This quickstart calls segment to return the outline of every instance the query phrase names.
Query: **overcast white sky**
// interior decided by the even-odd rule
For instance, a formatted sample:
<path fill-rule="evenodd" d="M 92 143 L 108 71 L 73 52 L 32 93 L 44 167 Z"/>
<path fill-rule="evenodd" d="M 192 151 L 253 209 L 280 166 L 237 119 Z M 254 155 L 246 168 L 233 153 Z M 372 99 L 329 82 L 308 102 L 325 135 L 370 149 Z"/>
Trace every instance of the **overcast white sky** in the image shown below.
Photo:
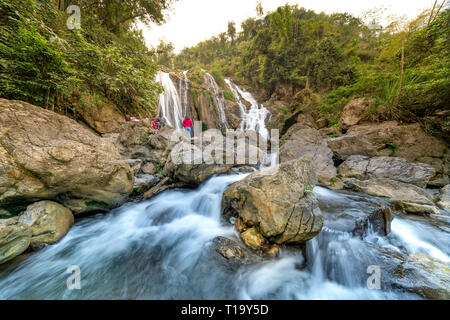
<path fill-rule="evenodd" d="M 161 26 L 149 26 L 139 25 L 144 30 L 144 34 L 148 46 L 156 46 L 160 39 L 174 43 L 177 53 L 183 48 L 193 46 L 202 41 L 227 30 L 228 21 L 234 21 L 240 30 L 240 23 L 249 17 L 256 17 L 256 6 L 257 0 L 179 0 L 169 14 L 167 23 Z M 327 13 L 340 12 L 348 12 L 359 17 L 362 12 L 378 7 L 386 7 L 386 15 L 393 14 L 413 18 L 424 9 L 433 6 L 434 0 L 261 0 L 265 12 L 274 10 L 278 7 L 287 3 L 294 4 L 319 12 L 323 11 Z"/>

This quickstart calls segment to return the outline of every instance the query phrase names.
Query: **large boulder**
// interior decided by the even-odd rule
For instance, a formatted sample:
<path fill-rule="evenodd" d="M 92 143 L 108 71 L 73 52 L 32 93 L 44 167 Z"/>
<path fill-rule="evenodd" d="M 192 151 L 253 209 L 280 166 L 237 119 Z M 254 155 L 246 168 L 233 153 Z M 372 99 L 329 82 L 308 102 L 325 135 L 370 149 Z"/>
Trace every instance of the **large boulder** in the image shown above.
<path fill-rule="evenodd" d="M 405 290 L 419 295 L 427 299 L 436 300 L 450 300 L 450 271 L 448 264 L 436 259 L 434 259 L 422 253 L 418 253 L 416 254 L 410 254 L 396 267 L 396 276 L 397 274 L 395 285 Z"/>
<path fill-rule="evenodd" d="M 438 203 L 437 201 L 438 206 L 447 211 L 450 212 L 450 184 L 448 185 L 447 185 L 440 190 L 440 197 Z"/>
<path fill-rule="evenodd" d="M 18 221 L 28 226 L 31 231 L 31 247 L 35 249 L 47 244 L 52 244 L 58 242 L 67 233 L 74 222 L 74 217 L 71 211 L 67 208 L 57 203 L 50 201 L 40 201 L 27 207 L 27 210 L 20 216 Z"/>
<path fill-rule="evenodd" d="M 336 179 L 337 171 L 334 165 L 333 158 L 333 151 L 328 147 L 326 137 L 324 136 L 317 130 L 301 124 L 296 124 L 290 128 L 281 140 L 280 155 L 280 163 L 296 159 L 303 159 L 311 161 L 313 163 L 317 173 L 319 184 L 330 187 L 332 187 Z"/>
<path fill-rule="evenodd" d="M 99 106 L 81 108 L 79 112 L 84 121 L 92 128 L 97 132 L 101 134 L 119 132 L 121 125 L 124 121 L 124 118 L 114 105 L 103 104 Z"/>
<path fill-rule="evenodd" d="M 10 260 L 24 252 L 28 248 L 30 244 L 31 238 L 31 232 L 27 225 L 18 222 L 18 217 L 5 220 L 0 220 L 0 264 L 4 263 Z"/>
<path fill-rule="evenodd" d="M 150 119 L 145 119 L 140 121 L 135 121 L 123 122 L 119 131 L 119 135 L 104 135 L 108 140 L 110 137 L 114 137 L 114 141 L 113 141 L 120 153 L 124 158 L 131 158 L 132 154 L 147 144 L 148 139 L 151 133 L 155 133 L 155 131 L 152 127 Z"/>
<path fill-rule="evenodd" d="M 110 208 L 123 202 L 132 190 L 133 186 L 133 173 L 128 164 L 123 160 L 115 147 L 72 119 L 24 102 L 0 99 L 0 205 L 9 205 L 17 203 L 29 203 L 44 199 L 79 199 L 100 202 Z"/>
<path fill-rule="evenodd" d="M 311 189 L 317 182 L 314 168 L 308 160 L 293 160 L 276 167 L 270 167 L 254 172 L 242 180 L 231 185 L 224 193 L 222 203 L 222 212 L 225 217 L 239 217 L 241 222 L 250 228 L 244 231 L 243 238 L 247 244 L 261 246 L 265 243 L 260 239 L 265 239 L 268 243 L 285 244 L 301 244 L 314 237 L 321 231 L 323 223 L 317 200 Z M 265 238 L 259 237 L 259 234 Z"/>
<path fill-rule="evenodd" d="M 410 183 L 422 188 L 426 187 L 429 181 L 435 174 L 435 170 L 431 165 L 420 163 L 410 163 L 405 159 L 397 157 L 375 157 L 371 158 L 367 156 L 358 155 L 354 155 L 347 158 L 348 159 L 338 167 L 338 173 L 341 177 L 348 178 L 356 178 L 362 180 L 374 178 L 386 178 L 407 183 Z"/>
<path fill-rule="evenodd" d="M 409 184 L 385 178 L 377 178 L 366 180 L 359 180 L 352 178 L 344 178 L 343 181 L 346 188 L 376 196 L 389 198 L 394 207 L 407 213 L 426 214 L 441 214 L 434 204 L 432 197 L 427 191 L 414 185 Z"/>
<path fill-rule="evenodd" d="M 352 126 L 356 125 L 366 119 L 369 114 L 369 108 L 370 100 L 366 98 L 359 98 L 351 101 L 344 107 L 343 112 L 339 121 L 339 126 L 341 129 L 346 130 Z"/>
<path fill-rule="evenodd" d="M 328 145 L 338 159 L 345 160 L 353 155 L 362 155 L 371 157 L 382 156 L 396 156 L 401 157 L 410 162 L 417 162 L 429 164 L 435 168 L 437 176 L 430 180 L 429 184 L 435 186 L 443 186 L 449 183 L 450 163 L 450 153 L 448 148 L 444 141 L 429 135 L 424 131 L 418 123 L 410 124 L 400 124 L 394 121 L 367 124 L 354 126 L 349 129 L 345 135 L 335 138 L 329 140 Z"/>
<path fill-rule="evenodd" d="M 199 138 L 188 139 L 182 135 L 178 137 L 179 141 L 170 148 L 170 153 L 164 168 L 164 175 L 169 176 L 174 180 L 188 184 L 197 185 L 205 180 L 215 174 L 220 174 L 228 172 L 233 166 L 248 164 L 257 165 L 261 159 L 262 151 L 256 146 L 238 135 L 236 139 L 231 140 L 230 137 L 224 137 L 221 133 L 214 129 L 210 129 L 202 133 L 202 142 L 195 140 Z"/>

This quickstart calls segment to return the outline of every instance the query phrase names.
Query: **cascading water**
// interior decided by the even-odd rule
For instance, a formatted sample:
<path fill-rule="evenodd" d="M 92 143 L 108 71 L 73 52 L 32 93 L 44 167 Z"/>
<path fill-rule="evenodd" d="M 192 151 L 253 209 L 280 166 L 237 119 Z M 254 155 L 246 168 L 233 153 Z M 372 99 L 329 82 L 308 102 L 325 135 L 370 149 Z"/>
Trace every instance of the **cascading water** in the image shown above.
<path fill-rule="evenodd" d="M 240 130 L 252 130 L 257 132 L 263 137 L 267 139 L 269 138 L 269 132 L 266 126 L 266 118 L 270 113 L 263 105 L 259 105 L 252 95 L 248 92 L 241 89 L 236 85 L 228 79 L 224 79 L 230 88 L 241 110 L 242 121 L 240 126 Z M 252 106 L 248 109 L 242 100 L 247 101 Z"/>
<path fill-rule="evenodd" d="M 183 72 L 184 77 L 183 96 L 183 109 L 186 114 L 189 113 L 190 113 L 189 100 L 189 81 L 187 77 L 188 70 L 187 70 Z"/>
<path fill-rule="evenodd" d="M 355 237 L 350 233 L 337 230 L 331 225 L 325 226 L 320 235 L 308 242 L 305 251 L 297 249 L 282 249 L 280 258 L 267 261 L 256 260 L 238 264 L 227 261 L 214 251 L 212 241 L 217 235 L 237 239 L 238 235 L 233 226 L 221 220 L 221 203 L 222 193 L 228 185 L 245 177 L 245 175 L 215 176 L 195 190 L 169 190 L 148 201 L 136 204 L 129 203 L 105 215 L 100 215 L 79 221 L 59 243 L 47 247 L 31 256 L 26 260 L 0 269 L 0 299 L 393 299 L 420 298 L 415 295 L 387 285 L 380 290 L 371 290 L 366 287 L 368 265 L 381 264 L 390 261 L 391 257 L 383 257 L 383 251 L 406 254 L 422 252 L 448 263 L 450 253 L 447 245 L 450 239 L 448 227 L 436 227 L 425 222 L 395 217 L 390 235 L 386 237 L 370 234 L 364 238 Z M 352 196 L 317 187 L 315 191 L 323 212 L 332 214 L 346 212 L 354 214 L 364 211 L 366 207 Z M 66 284 L 70 274 L 66 273 L 67 267 L 79 266 L 81 273 L 81 290 L 68 290 Z M 383 283 L 389 280 L 382 278 Z"/>
<path fill-rule="evenodd" d="M 164 92 L 159 95 L 158 112 L 161 118 L 166 124 L 171 126 L 176 129 L 180 129 L 183 120 L 185 115 L 185 109 L 183 108 L 183 104 L 181 100 L 178 92 L 169 74 L 165 72 L 159 71 L 156 76 L 156 81 L 164 88 Z"/>
<path fill-rule="evenodd" d="M 205 80 L 205 83 L 208 89 L 213 93 L 213 97 L 217 110 L 219 122 L 227 129 L 229 128 L 229 125 L 226 118 L 225 109 L 225 99 L 223 91 L 220 88 L 212 75 L 206 72 L 204 76 Z"/>

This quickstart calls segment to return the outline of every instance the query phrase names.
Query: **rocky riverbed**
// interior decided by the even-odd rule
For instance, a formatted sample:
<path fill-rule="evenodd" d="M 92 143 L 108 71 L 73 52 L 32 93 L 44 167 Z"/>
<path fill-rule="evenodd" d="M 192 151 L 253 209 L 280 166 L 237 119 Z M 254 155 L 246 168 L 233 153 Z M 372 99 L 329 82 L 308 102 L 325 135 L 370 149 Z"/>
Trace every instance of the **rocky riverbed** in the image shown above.
<path fill-rule="evenodd" d="M 179 136 L 169 125 L 159 131 L 153 130 L 149 120 L 122 123 L 118 132 L 99 135 L 86 126 L 68 118 L 22 102 L 0 99 L 0 298 L 150 299 L 205 298 L 227 299 L 376 298 L 448 299 L 450 290 L 449 277 L 449 151 L 445 142 L 428 135 L 416 124 L 359 122 L 354 116 L 345 126 L 346 111 L 341 120 L 346 131 L 339 137 L 328 136 L 326 131 L 300 123 L 293 125 L 281 139 L 280 165 L 270 166 L 266 152 L 249 143 L 243 144 L 246 159 L 252 151 L 258 155 L 258 163 L 244 166 L 200 162 L 188 164 L 178 162 L 184 146 L 213 149 L 228 145 L 239 148 L 239 143 L 227 141 L 218 131 L 210 130 L 204 132 L 209 138 L 196 145 L 195 140 Z M 83 289 L 72 291 L 66 288 L 67 268 L 74 265 L 82 269 Z M 367 286 L 368 270 L 374 266 L 382 271 L 381 287 L 375 290 Z M 359 106 L 355 101 L 349 109 L 353 110 Z"/>

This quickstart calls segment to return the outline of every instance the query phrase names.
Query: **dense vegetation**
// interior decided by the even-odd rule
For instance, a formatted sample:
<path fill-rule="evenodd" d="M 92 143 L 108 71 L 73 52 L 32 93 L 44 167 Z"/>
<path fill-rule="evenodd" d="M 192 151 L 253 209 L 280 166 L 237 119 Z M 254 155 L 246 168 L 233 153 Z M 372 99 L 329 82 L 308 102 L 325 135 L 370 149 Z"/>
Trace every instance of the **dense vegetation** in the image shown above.
<path fill-rule="evenodd" d="M 76 17 L 67 13 L 68 4 L 63 0 L 0 0 L 0 96 L 9 99 L 19 99 L 66 114 L 74 115 L 83 108 L 100 106 L 105 104 L 114 106 L 123 113 L 139 114 L 154 111 L 156 103 L 156 95 L 161 89 L 153 80 L 157 67 L 155 55 L 145 46 L 141 32 L 133 26 L 135 21 L 164 23 L 163 14 L 173 0 L 146 0 L 132 1 L 104 0 L 71 0 L 70 5 L 78 5 L 81 10 L 81 28 L 68 28 L 68 22 L 77 27 Z"/>
<path fill-rule="evenodd" d="M 261 7 L 258 8 L 258 17 L 248 19 L 242 23 L 242 31 L 237 34 L 233 23 L 229 23 L 228 30 L 191 48 L 186 48 L 178 55 L 165 55 L 165 62 L 181 69 L 199 66 L 207 70 L 220 70 L 224 75 L 246 83 L 256 89 L 263 89 L 267 100 L 280 88 L 287 88 L 294 98 L 288 111 L 293 112 L 302 108 L 312 107 L 315 113 L 328 118 L 330 127 L 336 123 L 345 104 L 353 98 L 365 96 L 372 98 L 371 110 L 375 118 L 414 121 L 421 117 L 434 114 L 440 110 L 447 109 L 450 98 L 449 10 L 439 6 L 425 12 L 412 22 L 393 21 L 386 29 L 376 28 L 376 24 L 365 24 L 363 20 L 344 13 L 330 14 L 318 13 L 295 6 L 287 5 L 263 16 Z"/>

